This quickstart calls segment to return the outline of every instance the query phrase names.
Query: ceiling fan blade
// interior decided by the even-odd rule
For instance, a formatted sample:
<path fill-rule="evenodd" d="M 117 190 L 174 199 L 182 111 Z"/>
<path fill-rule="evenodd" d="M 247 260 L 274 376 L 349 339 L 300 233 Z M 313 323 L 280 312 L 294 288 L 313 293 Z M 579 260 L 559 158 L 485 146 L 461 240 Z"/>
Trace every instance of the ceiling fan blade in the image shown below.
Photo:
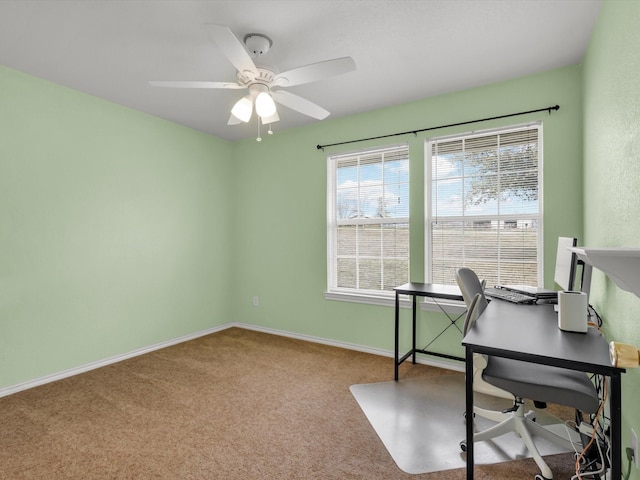
<path fill-rule="evenodd" d="M 160 87 L 183 88 L 193 88 L 216 89 L 241 89 L 246 87 L 237 83 L 229 82 L 192 81 L 150 81 L 149 83 L 153 86 Z"/>
<path fill-rule="evenodd" d="M 311 117 L 321 120 L 327 117 L 331 113 L 321 107 L 303 98 L 289 92 L 287 91 L 279 90 L 277 91 L 272 91 L 272 95 L 275 101 L 287 107 Z"/>
<path fill-rule="evenodd" d="M 285 87 L 314 82 L 320 80 L 352 71 L 356 68 L 353 58 L 349 57 L 336 58 L 336 59 L 319 62 L 296 68 L 277 74 L 271 84 Z"/>
<path fill-rule="evenodd" d="M 243 44 L 231 31 L 228 27 L 214 24 L 208 24 L 210 31 L 211 37 L 229 60 L 240 73 L 251 73 L 254 79 L 258 74 L 257 68 Z"/>

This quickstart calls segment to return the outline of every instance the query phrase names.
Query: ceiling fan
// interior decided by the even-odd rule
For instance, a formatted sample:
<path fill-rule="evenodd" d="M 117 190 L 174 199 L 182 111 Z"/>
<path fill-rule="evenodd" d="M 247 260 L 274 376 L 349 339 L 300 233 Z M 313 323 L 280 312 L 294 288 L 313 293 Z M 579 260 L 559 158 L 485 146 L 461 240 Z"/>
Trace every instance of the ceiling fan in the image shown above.
<path fill-rule="evenodd" d="M 350 57 L 343 57 L 310 64 L 279 73 L 272 68 L 256 65 L 262 55 L 268 52 L 273 42 L 267 35 L 256 33 L 245 34 L 244 42 L 240 42 L 227 26 L 209 24 L 208 27 L 213 40 L 237 70 L 236 78 L 238 82 L 210 81 L 150 81 L 151 86 L 182 88 L 243 89 L 248 89 L 248 93 L 234 104 L 227 124 L 232 125 L 250 121 L 254 107 L 257 115 L 263 124 L 272 123 L 279 120 L 275 102 L 306 115 L 320 120 L 326 118 L 331 113 L 316 104 L 281 88 L 310 83 L 355 70 L 355 61 Z M 252 60 L 252 54 L 256 61 Z"/>

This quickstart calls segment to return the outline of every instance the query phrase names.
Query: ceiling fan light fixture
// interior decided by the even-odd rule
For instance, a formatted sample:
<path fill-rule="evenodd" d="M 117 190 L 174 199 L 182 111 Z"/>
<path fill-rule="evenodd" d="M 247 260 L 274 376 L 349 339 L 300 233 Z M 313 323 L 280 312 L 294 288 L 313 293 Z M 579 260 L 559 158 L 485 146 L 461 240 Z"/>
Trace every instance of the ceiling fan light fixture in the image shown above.
<path fill-rule="evenodd" d="M 344 57 L 308 64 L 281 72 L 274 68 L 266 66 L 258 66 L 257 61 L 268 52 L 274 42 L 267 35 L 259 33 L 248 33 L 241 42 L 227 26 L 215 24 L 206 24 L 211 38 L 235 68 L 237 82 L 221 81 L 150 81 L 152 86 L 161 87 L 219 89 L 247 89 L 250 93 L 236 102 L 226 125 L 237 125 L 242 122 L 249 123 L 252 117 L 255 103 L 258 124 L 269 125 L 280 120 L 275 103 L 281 104 L 288 108 L 321 121 L 329 115 L 328 111 L 316 104 L 285 90 L 279 90 L 278 87 L 288 87 L 320 81 L 326 78 L 346 73 L 355 70 L 355 61 L 350 57 Z M 270 126 L 268 133 L 273 134 Z"/>
<path fill-rule="evenodd" d="M 276 112 L 276 106 L 274 100 L 268 92 L 260 92 L 257 96 L 255 101 L 256 113 L 261 117 L 269 117 L 273 116 Z"/>
<path fill-rule="evenodd" d="M 250 119 L 253 111 L 253 106 L 250 96 L 245 96 L 238 101 L 234 106 L 231 111 L 234 116 L 243 122 L 247 123 Z"/>

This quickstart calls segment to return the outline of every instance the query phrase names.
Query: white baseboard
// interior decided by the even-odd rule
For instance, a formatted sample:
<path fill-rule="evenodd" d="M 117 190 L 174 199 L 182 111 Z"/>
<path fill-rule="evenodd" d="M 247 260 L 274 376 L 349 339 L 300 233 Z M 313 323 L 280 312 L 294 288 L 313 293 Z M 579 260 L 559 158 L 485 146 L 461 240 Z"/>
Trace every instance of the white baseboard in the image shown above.
<path fill-rule="evenodd" d="M 332 346 L 393 358 L 394 351 L 376 348 L 345 342 L 306 335 L 293 333 L 285 331 L 238 322 L 236 322 L 232 325 L 240 328 L 272 334 Z M 441 358 L 426 356 L 418 354 L 416 360 L 417 363 L 423 364 L 456 371 L 464 372 L 464 365 L 463 363 Z"/>
<path fill-rule="evenodd" d="M 0 388 L 0 398 L 9 395 L 25 390 L 83 373 L 92 370 L 148 353 L 164 348 L 194 339 L 230 328 L 234 324 L 226 324 L 172 339 L 152 345 L 134 350 L 123 354 L 117 355 L 69 369 L 58 372 L 11 386 Z"/>
<path fill-rule="evenodd" d="M 387 357 L 393 357 L 394 353 L 389 350 L 382 349 L 302 334 L 298 334 L 276 329 L 269 328 L 238 322 L 232 322 L 172 339 L 125 353 L 100 360 L 17 384 L 0 388 L 0 398 L 32 388 L 76 375 L 161 349 L 234 327 L 297 339 Z M 456 362 L 418 355 L 417 362 L 419 363 L 456 371 L 464 371 L 464 365 Z"/>

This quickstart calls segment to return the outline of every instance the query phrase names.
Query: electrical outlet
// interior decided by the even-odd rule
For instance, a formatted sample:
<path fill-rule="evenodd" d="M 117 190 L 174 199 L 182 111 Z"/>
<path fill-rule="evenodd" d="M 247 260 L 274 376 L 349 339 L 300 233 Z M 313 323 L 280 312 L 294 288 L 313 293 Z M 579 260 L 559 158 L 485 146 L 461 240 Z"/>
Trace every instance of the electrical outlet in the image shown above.
<path fill-rule="evenodd" d="M 259 298 L 256 294 L 256 296 L 253 296 L 253 306 L 255 306 L 255 307 L 259 306 Z"/>
<path fill-rule="evenodd" d="M 636 433 L 632 428 L 631 431 L 631 447 L 633 451 L 634 461 L 635 467 L 638 468 L 640 464 L 638 448 L 638 438 Z"/>

